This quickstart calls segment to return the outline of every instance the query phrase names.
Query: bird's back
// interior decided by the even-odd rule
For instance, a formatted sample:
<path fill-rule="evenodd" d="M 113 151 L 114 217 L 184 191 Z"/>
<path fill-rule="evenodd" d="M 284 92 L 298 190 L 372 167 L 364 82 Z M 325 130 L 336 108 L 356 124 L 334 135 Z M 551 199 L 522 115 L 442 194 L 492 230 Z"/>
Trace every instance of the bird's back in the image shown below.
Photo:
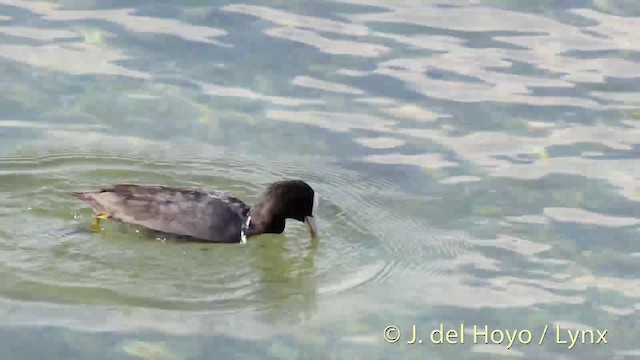
<path fill-rule="evenodd" d="M 125 222 L 140 225 L 150 229 L 171 234 L 186 236 L 198 239 L 219 242 L 240 242 L 240 230 L 250 208 L 240 200 L 225 193 L 215 191 L 205 192 L 200 190 L 179 188 L 163 186 L 148 186 L 121 184 L 95 191 L 72 193 L 86 202 L 98 213 L 106 214 Z"/>

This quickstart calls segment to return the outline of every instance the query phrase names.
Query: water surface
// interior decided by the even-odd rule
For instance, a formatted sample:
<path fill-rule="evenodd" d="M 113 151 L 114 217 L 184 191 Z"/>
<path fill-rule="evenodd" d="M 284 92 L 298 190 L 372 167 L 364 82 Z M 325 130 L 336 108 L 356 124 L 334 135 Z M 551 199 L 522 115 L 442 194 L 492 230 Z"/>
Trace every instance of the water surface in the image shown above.
<path fill-rule="evenodd" d="M 497 358 L 626 359 L 640 356 L 637 343 L 639 302 L 640 148 L 640 6 L 633 1 L 451 1 L 377 0 L 228 2 L 56 1 L 0 0 L 0 273 L 0 357 L 10 359 L 459 359 Z M 312 243 L 302 223 L 290 222 L 284 235 L 264 235 L 241 246 L 184 243 L 151 234 L 137 227 L 106 222 L 100 234 L 87 233 L 92 212 L 66 193 L 122 182 L 172 185 L 229 191 L 252 204 L 269 182 L 291 177 L 306 179 L 321 195 L 319 214 L 320 240 Z M 473 326 L 532 332 L 531 344 L 474 342 Z M 606 332 L 607 344 L 560 344 L 553 331 L 557 328 Z M 465 344 L 434 346 L 427 335 L 441 324 L 447 329 L 467 328 Z M 390 345 L 382 333 L 390 324 L 402 329 L 402 339 Z M 413 323 L 423 332 L 424 344 L 407 344 Z M 541 345 L 537 342 L 547 324 L 550 332 Z"/>

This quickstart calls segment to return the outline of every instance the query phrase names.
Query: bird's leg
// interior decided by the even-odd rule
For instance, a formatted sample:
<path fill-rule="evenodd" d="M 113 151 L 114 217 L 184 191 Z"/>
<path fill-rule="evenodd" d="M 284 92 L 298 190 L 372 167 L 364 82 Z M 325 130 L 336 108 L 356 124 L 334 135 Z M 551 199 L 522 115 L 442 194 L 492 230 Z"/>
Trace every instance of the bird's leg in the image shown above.
<path fill-rule="evenodd" d="M 93 232 L 100 232 L 100 221 L 103 220 L 107 220 L 111 218 L 111 216 L 107 214 L 97 214 L 92 220 L 92 224 L 91 222 Z"/>

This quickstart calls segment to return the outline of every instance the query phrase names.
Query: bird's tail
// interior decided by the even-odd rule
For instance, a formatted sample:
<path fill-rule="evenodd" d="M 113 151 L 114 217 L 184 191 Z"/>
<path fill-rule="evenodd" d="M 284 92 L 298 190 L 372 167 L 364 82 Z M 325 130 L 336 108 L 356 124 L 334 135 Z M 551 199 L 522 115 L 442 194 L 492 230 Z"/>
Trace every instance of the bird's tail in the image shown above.
<path fill-rule="evenodd" d="M 69 194 L 72 196 L 76 197 L 82 200 L 87 200 L 87 196 L 85 192 L 70 192 Z"/>

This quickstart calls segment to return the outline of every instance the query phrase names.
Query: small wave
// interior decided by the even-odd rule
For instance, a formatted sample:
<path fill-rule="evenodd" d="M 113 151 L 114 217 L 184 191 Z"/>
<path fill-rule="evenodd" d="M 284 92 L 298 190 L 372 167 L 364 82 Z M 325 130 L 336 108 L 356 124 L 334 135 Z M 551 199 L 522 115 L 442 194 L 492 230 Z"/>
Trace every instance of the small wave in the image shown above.
<path fill-rule="evenodd" d="M 465 237 L 432 228 L 419 212 L 409 210 L 429 205 L 425 199 L 402 192 L 393 183 L 341 168 L 325 160 L 291 157 L 264 162 L 248 155 L 201 155 L 185 159 L 175 155 L 153 160 L 140 156 L 123 156 L 106 153 L 76 152 L 59 152 L 48 155 L 3 157 L 4 170 L 0 177 L 11 177 L 25 186 L 12 187 L 11 197 L 15 200 L 7 218 L 0 218 L 0 222 L 20 220 L 25 226 L 11 225 L 0 237 L 0 268 L 21 283 L 22 292 L 6 287 L 1 296 L 53 301 L 100 302 L 135 305 L 145 302 L 150 306 L 198 310 L 225 307 L 251 307 L 291 296 L 343 292 L 372 283 L 390 282 L 394 276 L 410 272 L 428 276 L 439 276 L 438 260 L 463 254 L 469 245 Z M 233 193 L 252 204 L 267 184 L 283 178 L 303 178 L 313 185 L 322 198 L 318 222 L 322 233 L 319 245 L 309 248 L 304 226 L 292 222 L 283 236 L 255 240 L 245 246 L 194 245 L 177 242 L 158 242 L 133 228 L 110 225 L 100 234 L 77 232 L 70 235 L 69 229 L 87 226 L 91 213 L 65 194 L 69 191 L 98 187 L 119 182 L 159 183 L 217 189 Z M 30 212 L 17 208 L 20 200 L 30 207 Z"/>

